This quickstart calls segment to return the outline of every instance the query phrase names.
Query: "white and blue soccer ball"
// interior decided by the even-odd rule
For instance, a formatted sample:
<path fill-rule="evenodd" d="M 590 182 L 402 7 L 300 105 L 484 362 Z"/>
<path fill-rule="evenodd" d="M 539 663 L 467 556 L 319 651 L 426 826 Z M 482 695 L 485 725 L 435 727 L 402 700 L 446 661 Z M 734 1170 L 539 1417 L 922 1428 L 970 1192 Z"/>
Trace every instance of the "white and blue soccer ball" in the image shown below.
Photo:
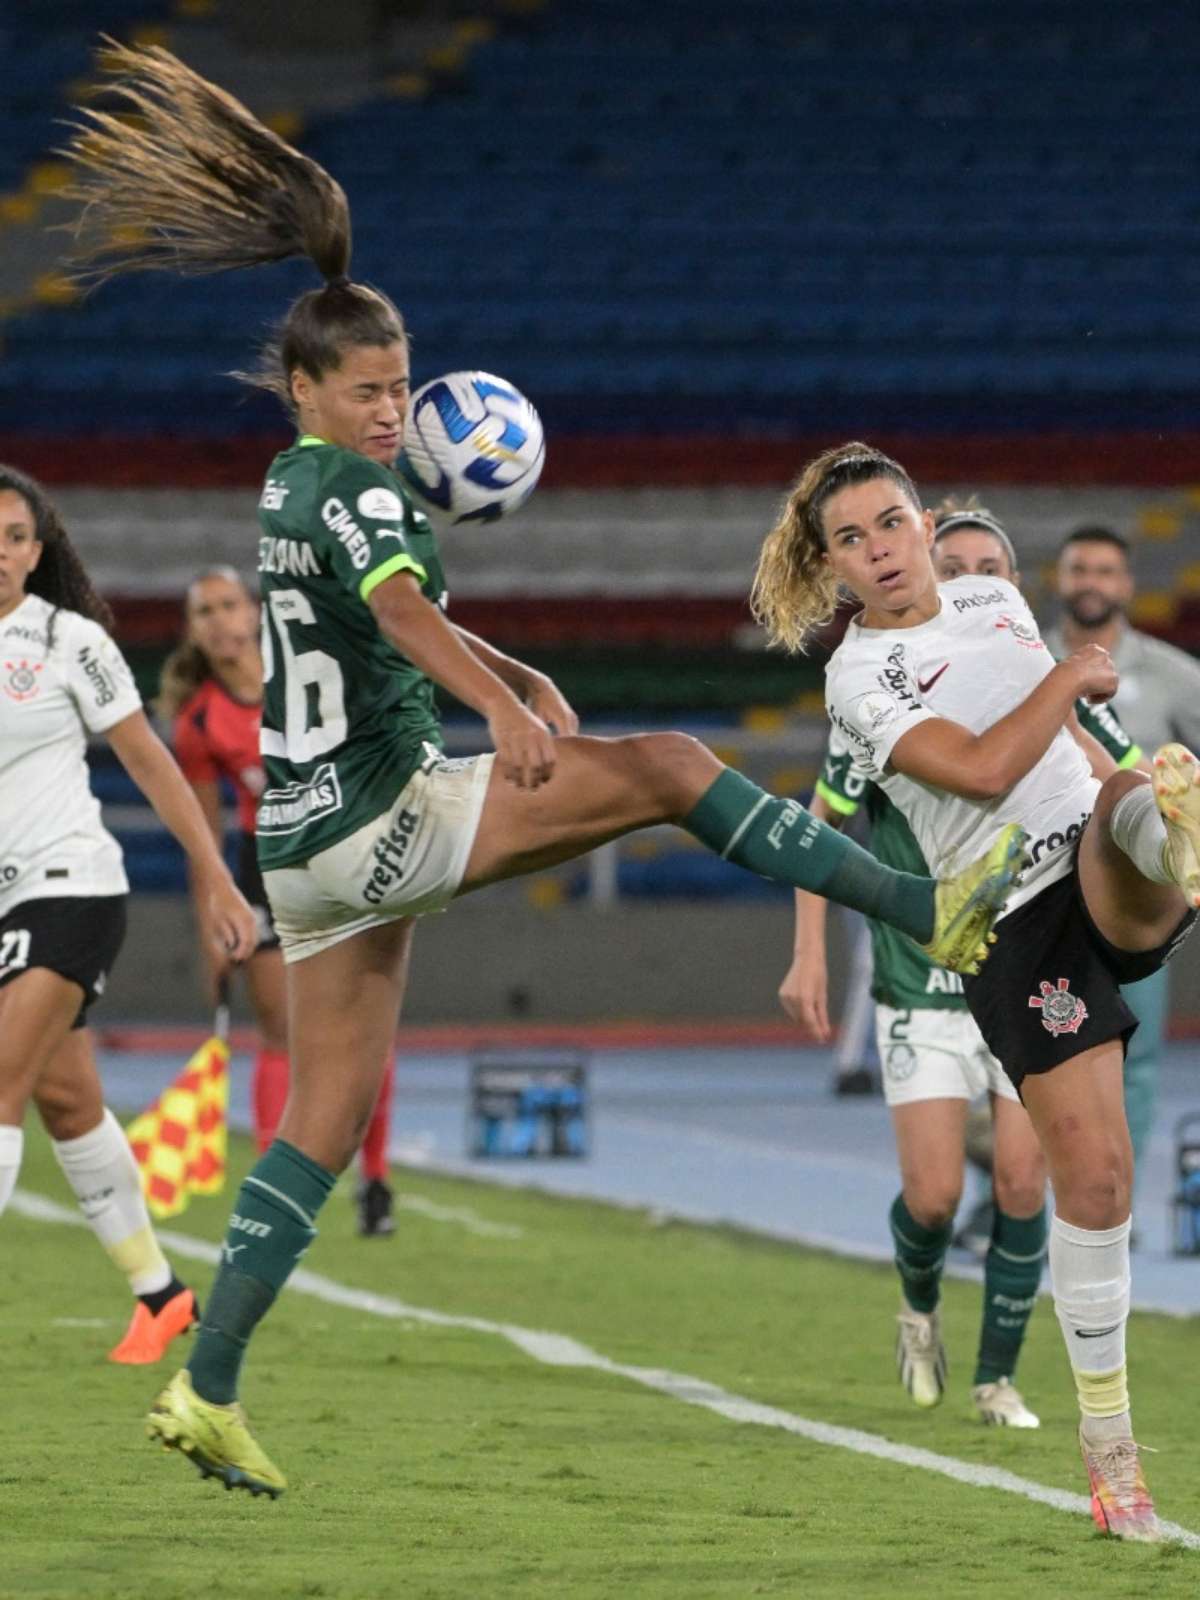
<path fill-rule="evenodd" d="M 484 372 L 455 372 L 426 382 L 411 397 L 402 452 L 395 468 L 422 507 L 449 523 L 491 522 L 523 505 L 536 487 L 545 458 L 544 434 L 538 413 L 528 399 L 506 380 Z"/>

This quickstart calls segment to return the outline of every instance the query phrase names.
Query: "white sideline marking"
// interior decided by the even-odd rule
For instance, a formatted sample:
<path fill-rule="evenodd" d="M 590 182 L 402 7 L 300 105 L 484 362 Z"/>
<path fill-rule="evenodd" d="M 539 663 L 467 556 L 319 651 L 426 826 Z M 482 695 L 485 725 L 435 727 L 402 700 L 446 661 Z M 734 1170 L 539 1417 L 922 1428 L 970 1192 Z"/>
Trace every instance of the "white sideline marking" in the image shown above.
<path fill-rule="evenodd" d="M 524 1237 L 524 1229 L 516 1225 L 497 1223 L 482 1217 L 469 1207 L 450 1207 L 442 1206 L 420 1195 L 408 1193 L 399 1193 L 394 1196 L 394 1206 L 419 1214 L 430 1221 L 459 1225 L 469 1233 L 483 1237 L 516 1239 Z"/>
<path fill-rule="evenodd" d="M 301 1267 L 292 1273 L 287 1287 L 323 1301 L 388 1318 L 503 1337 L 533 1359 L 551 1366 L 586 1368 L 621 1377 L 738 1422 L 780 1429 L 819 1444 L 840 1448 L 903 1466 L 930 1471 L 972 1487 L 998 1489 L 1071 1514 L 1091 1515 L 1088 1497 L 1032 1482 L 1004 1469 L 977 1465 L 854 1429 L 819 1422 L 733 1394 L 701 1379 L 663 1369 L 644 1368 L 615 1362 L 570 1337 L 409 1305 L 391 1297 L 343 1285 Z M 11 1209 L 33 1220 L 86 1228 L 83 1216 L 39 1195 L 17 1189 L 9 1202 Z M 175 1254 L 215 1265 L 220 1261 L 219 1245 L 160 1228 L 159 1241 Z M 1160 1525 L 1166 1539 L 1200 1550 L 1200 1535 L 1164 1519 Z"/>

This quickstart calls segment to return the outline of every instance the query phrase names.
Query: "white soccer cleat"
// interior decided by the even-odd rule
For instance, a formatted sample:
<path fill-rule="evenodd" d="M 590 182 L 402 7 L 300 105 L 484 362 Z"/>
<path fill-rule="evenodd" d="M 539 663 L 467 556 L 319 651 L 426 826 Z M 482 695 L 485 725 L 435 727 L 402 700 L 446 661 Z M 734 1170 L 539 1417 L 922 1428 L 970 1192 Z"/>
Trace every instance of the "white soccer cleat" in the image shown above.
<path fill-rule="evenodd" d="M 947 1360 L 941 1337 L 939 1312 L 922 1313 L 905 1306 L 897 1316 L 898 1328 L 896 1350 L 897 1368 L 902 1382 L 916 1405 L 923 1408 L 931 1408 L 940 1403 L 945 1389 Z"/>
<path fill-rule="evenodd" d="M 1200 908 L 1200 763 L 1195 755 L 1180 743 L 1170 743 L 1159 748 L 1154 757 L 1154 794 L 1168 834 L 1166 864 L 1191 906 Z"/>
<path fill-rule="evenodd" d="M 1026 1405 L 1020 1393 L 1007 1377 L 1001 1377 L 998 1381 L 976 1385 L 972 1388 L 972 1397 L 981 1420 L 986 1424 L 1024 1429 L 1036 1429 L 1040 1427 L 1040 1419 Z"/>

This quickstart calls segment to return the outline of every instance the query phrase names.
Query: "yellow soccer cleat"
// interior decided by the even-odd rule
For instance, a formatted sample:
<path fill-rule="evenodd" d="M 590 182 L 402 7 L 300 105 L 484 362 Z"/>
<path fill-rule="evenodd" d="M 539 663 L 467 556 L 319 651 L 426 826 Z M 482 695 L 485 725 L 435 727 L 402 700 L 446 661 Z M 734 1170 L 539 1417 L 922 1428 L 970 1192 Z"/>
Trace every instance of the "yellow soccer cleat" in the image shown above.
<path fill-rule="evenodd" d="M 182 1368 L 158 1396 L 146 1421 L 148 1437 L 159 1441 L 165 1449 L 177 1449 L 188 1457 L 204 1477 L 216 1476 L 229 1488 L 246 1488 L 253 1496 L 264 1493 L 275 1499 L 287 1488 L 286 1479 L 259 1447 L 249 1431 L 244 1411 L 239 1404 L 222 1405 L 205 1401 L 194 1392 L 188 1371 Z"/>
<path fill-rule="evenodd" d="M 1025 860 L 1024 848 L 1028 835 L 1018 823 L 1005 826 L 986 853 L 956 875 L 938 882 L 935 889 L 935 924 L 933 937 L 928 944 L 919 946 L 934 964 L 960 973 L 975 974 L 988 953 L 988 942 L 995 942 L 990 930 L 1020 879 Z"/>
<path fill-rule="evenodd" d="M 1190 750 L 1177 742 L 1161 746 L 1153 758 L 1155 797 L 1166 827 L 1168 837 L 1166 864 L 1191 907 L 1200 907 L 1200 763 Z"/>

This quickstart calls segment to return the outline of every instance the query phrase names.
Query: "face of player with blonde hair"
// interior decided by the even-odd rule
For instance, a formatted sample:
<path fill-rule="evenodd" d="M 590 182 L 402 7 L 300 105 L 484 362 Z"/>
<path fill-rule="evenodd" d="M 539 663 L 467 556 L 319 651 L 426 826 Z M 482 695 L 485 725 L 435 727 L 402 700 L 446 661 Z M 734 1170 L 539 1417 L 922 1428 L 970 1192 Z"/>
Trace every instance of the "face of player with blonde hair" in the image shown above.
<path fill-rule="evenodd" d="M 930 553 L 933 535 L 933 518 L 910 500 L 905 489 L 889 477 L 882 476 L 843 489 L 825 501 L 821 514 L 826 559 L 840 581 L 861 601 L 865 609 L 860 620 L 866 627 L 912 626 L 937 614 L 940 605 Z"/>
<path fill-rule="evenodd" d="M 36 535 L 36 524 L 33 511 L 23 495 L 12 489 L 2 489 L 0 493 L 0 616 L 6 615 L 22 603 L 25 597 L 25 583 L 40 559 L 43 547 Z"/>
<path fill-rule="evenodd" d="M 198 578 L 188 589 L 187 614 L 189 636 L 211 663 L 230 665 L 241 660 L 249 650 L 257 650 L 258 608 L 239 579 L 214 572 Z"/>
<path fill-rule="evenodd" d="M 407 345 L 402 340 L 383 345 L 351 346 L 343 355 L 340 365 L 316 379 L 299 367 L 291 375 L 292 393 L 302 431 L 390 467 L 401 449 L 409 399 L 409 359 Z"/>
<path fill-rule="evenodd" d="M 938 539 L 933 547 L 933 560 L 939 582 L 962 576 L 997 577 L 1019 585 L 1019 574 L 1014 571 L 1003 543 L 985 528 L 965 526 L 955 529 Z"/>

